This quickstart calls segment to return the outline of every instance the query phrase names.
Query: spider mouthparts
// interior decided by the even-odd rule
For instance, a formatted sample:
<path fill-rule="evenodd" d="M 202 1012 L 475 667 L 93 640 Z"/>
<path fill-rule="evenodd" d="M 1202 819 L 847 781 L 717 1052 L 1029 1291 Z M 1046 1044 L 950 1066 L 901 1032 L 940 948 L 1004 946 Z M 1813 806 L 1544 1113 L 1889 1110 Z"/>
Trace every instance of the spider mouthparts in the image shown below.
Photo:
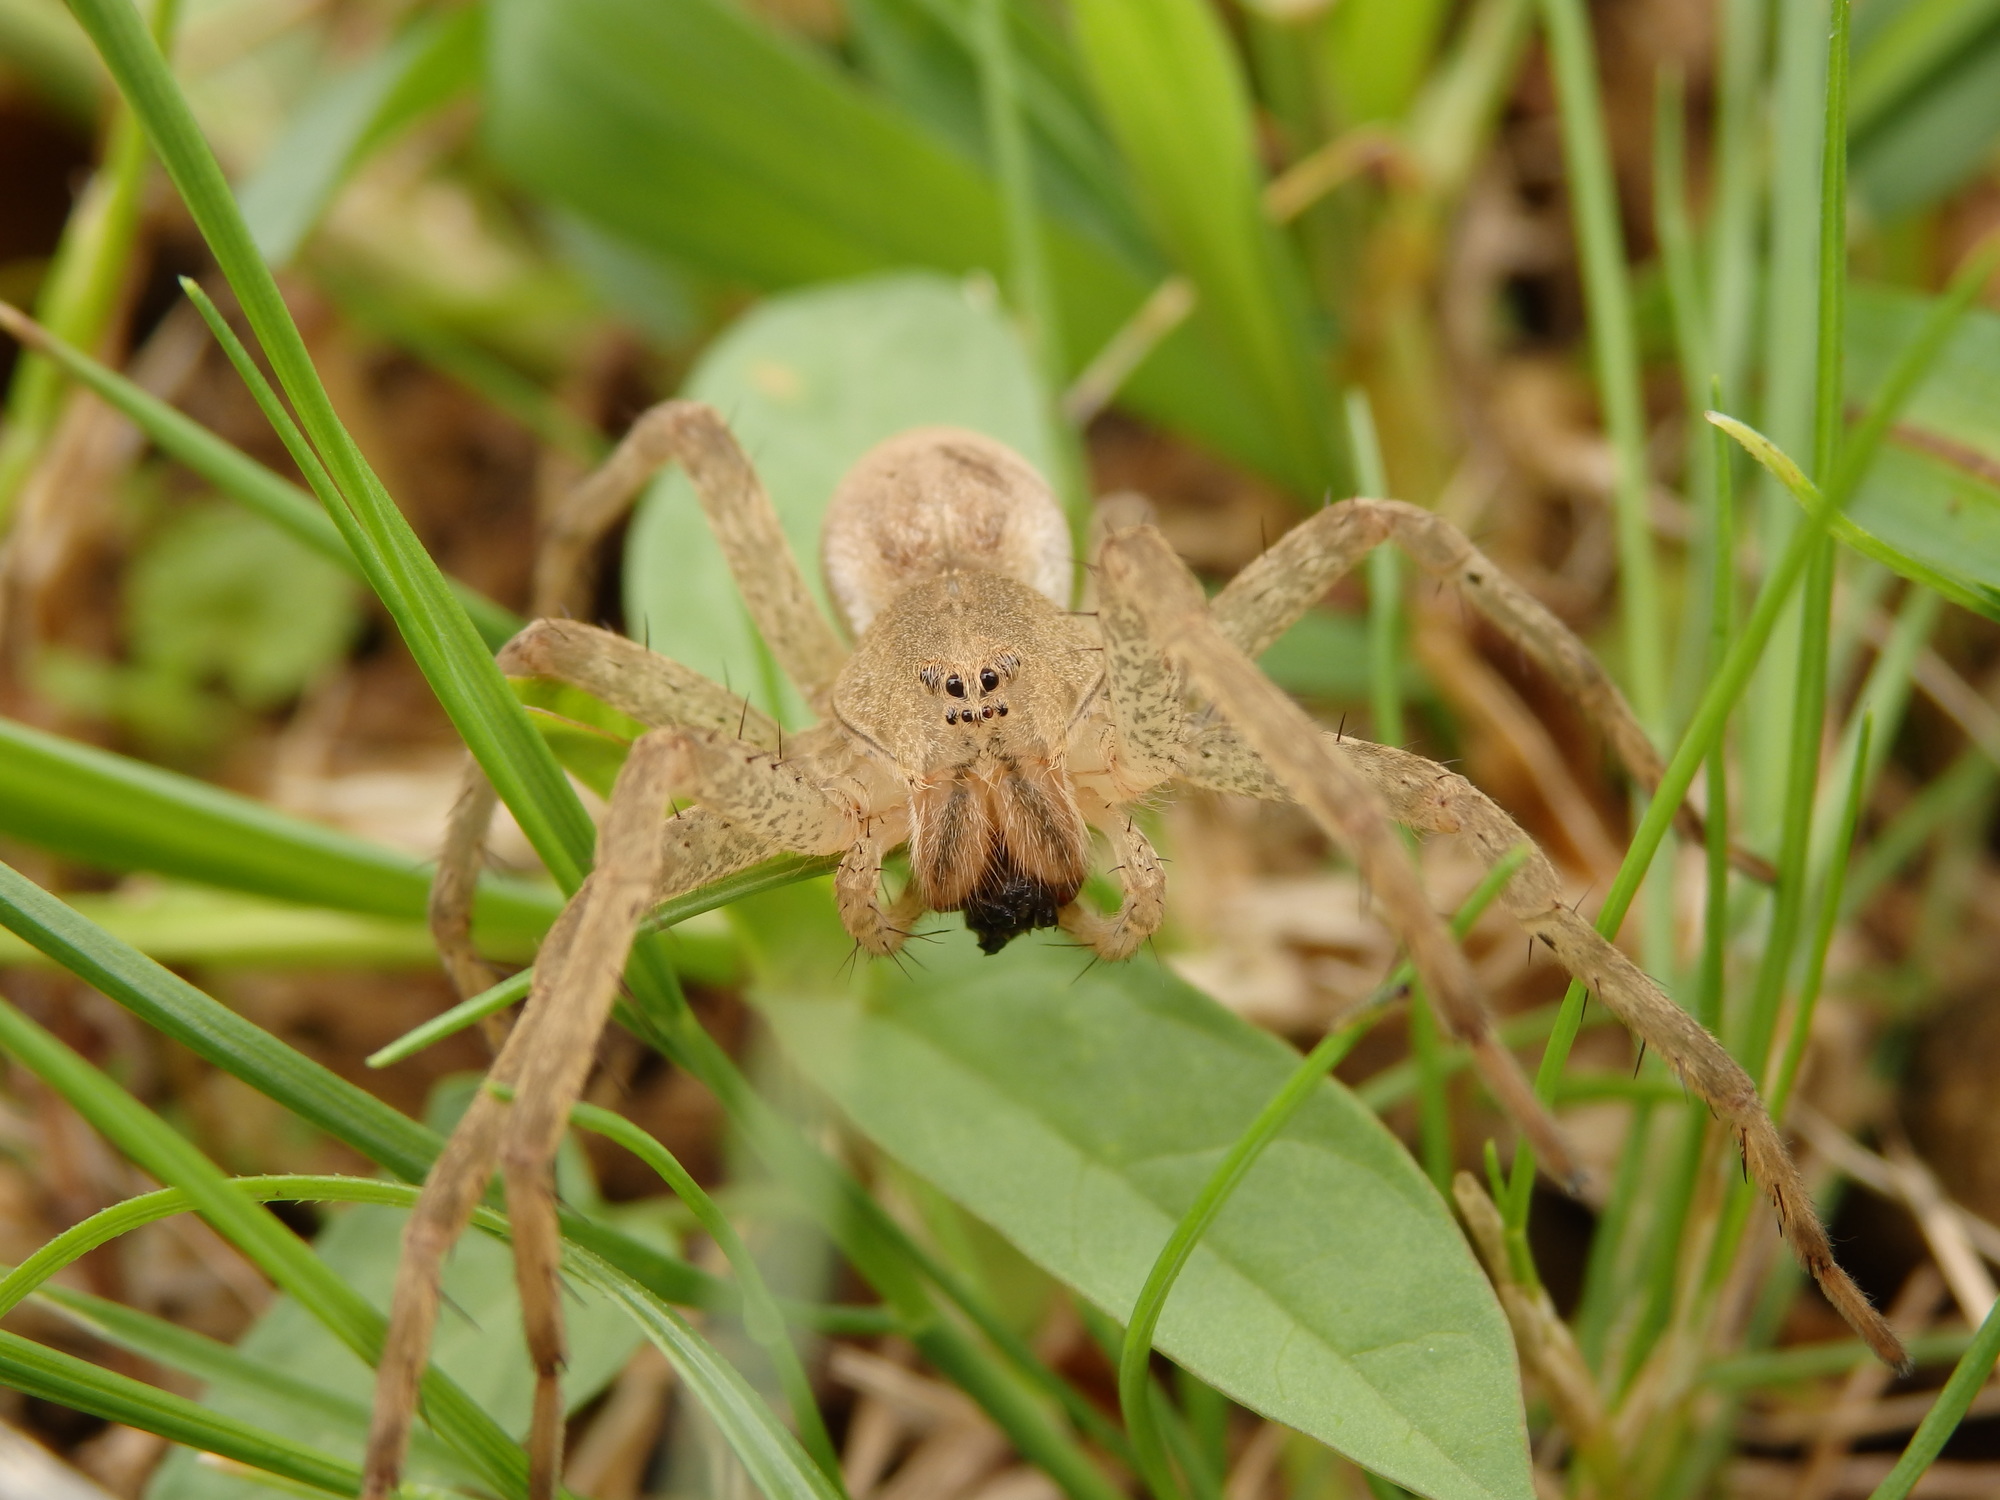
<path fill-rule="evenodd" d="M 977 936 L 980 950 L 989 956 L 999 953 L 1010 941 L 1028 931 L 1057 926 L 1059 910 L 1068 898 L 1051 886 L 1013 871 L 1000 883 L 983 886 L 967 899 L 962 909 L 966 927 Z"/>

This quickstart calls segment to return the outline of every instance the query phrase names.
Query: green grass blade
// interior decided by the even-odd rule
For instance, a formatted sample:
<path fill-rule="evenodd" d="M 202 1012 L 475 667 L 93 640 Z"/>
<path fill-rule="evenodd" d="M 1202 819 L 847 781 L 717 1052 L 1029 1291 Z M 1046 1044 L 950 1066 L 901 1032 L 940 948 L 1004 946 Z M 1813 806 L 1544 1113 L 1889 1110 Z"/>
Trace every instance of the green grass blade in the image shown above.
<path fill-rule="evenodd" d="M 1803 1059 L 1824 976 L 1828 951 L 1840 916 L 1843 880 L 1869 782 L 1869 750 L 1873 727 L 1872 718 L 1863 717 L 1839 829 L 1829 850 L 1829 871 L 1820 901 L 1807 970 L 1801 983 L 1792 1025 L 1792 1030 L 1768 1094 L 1768 1107 L 1774 1118 L 1782 1120 L 1797 1073 Z"/>
<path fill-rule="evenodd" d="M 1310 494 L 1347 483 L 1347 465 L 1332 418 L 1332 399 L 1312 344 L 1302 276 L 1263 210 L 1250 102 L 1221 18 L 1197 0 L 1082 0 L 1072 9 L 1076 40 L 1109 123 L 1137 183 L 1141 202 L 1200 296 L 1194 322 L 1241 373 L 1278 428 L 1290 478 Z"/>
<path fill-rule="evenodd" d="M 693 1214 L 729 1262 L 741 1289 L 745 1328 L 770 1358 L 783 1386 L 804 1447 L 837 1492 L 845 1493 L 840 1460 L 825 1426 L 812 1385 L 791 1342 L 781 1312 L 753 1256 L 725 1215 L 664 1145 L 635 1124 L 607 1110 L 580 1103 L 570 1111 L 573 1123 L 617 1143 L 652 1168 Z"/>
<path fill-rule="evenodd" d="M 2000 1301 L 1986 1315 L 1975 1338 L 1960 1359 L 1943 1390 L 1894 1467 L 1873 1492 L 1869 1500 L 1904 1500 L 1940 1453 L 1946 1441 L 1956 1429 L 2000 1358 Z"/>
<path fill-rule="evenodd" d="M 1663 617 L 1649 519 L 1650 491 L 1636 334 L 1615 188 L 1598 89 L 1594 47 L 1582 0 L 1541 0 L 1559 99 L 1563 142 L 1583 268 L 1594 364 L 1605 424 L 1617 464 L 1614 500 L 1620 567 L 1620 607 L 1632 701 L 1642 723 L 1656 739 L 1664 734 L 1667 702 Z"/>
<path fill-rule="evenodd" d="M 1819 783 L 1820 743 L 1824 729 L 1835 556 L 1832 540 L 1819 536 L 1812 545 L 1805 568 L 1781 818 L 1777 884 L 1768 933 L 1748 1009 L 1732 1029 L 1732 1049 L 1753 1079 L 1763 1080 L 1805 913 L 1813 811 Z M 1813 440 L 1815 480 L 1829 488 L 1837 474 L 1844 424 L 1842 373 L 1846 270 L 1845 157 L 1849 19 L 1848 0 L 1831 0 L 1833 21 L 1828 48 L 1826 100 L 1822 156 Z"/>
<path fill-rule="evenodd" d="M 58 1237 L 0 1283 L 0 1306 L 12 1305 L 31 1292 L 46 1295 L 85 1316 L 110 1321 L 123 1335 L 192 1363 L 210 1379 L 255 1380 L 266 1373 L 288 1385 L 287 1397 L 301 1409 L 331 1410 L 353 1432 L 357 1447 L 369 1424 L 365 1407 L 201 1339 L 122 1308 L 43 1286 L 50 1275 L 118 1235 L 198 1206 L 188 1191 L 178 1188 L 151 1193 L 104 1210 Z M 673 1360 L 694 1393 L 710 1410 L 747 1463 L 775 1484 L 766 1494 L 822 1497 L 832 1492 L 780 1430 L 748 1407 L 756 1398 L 706 1342 L 648 1290 L 598 1257 L 573 1249 L 566 1252 L 565 1271 L 590 1288 L 608 1294 Z M 415 1204 L 418 1189 L 409 1185 L 349 1177 L 280 1175 L 231 1180 L 231 1185 L 247 1199 L 378 1204 L 408 1209 Z M 509 1234 L 507 1219 L 484 1207 L 474 1212 L 473 1227 L 502 1240 Z M 734 1306 L 733 1296 L 717 1297 L 717 1306 Z M 717 1282 L 729 1294 L 736 1288 Z"/>
<path fill-rule="evenodd" d="M 646 920 L 649 928 L 662 929 L 696 915 L 796 881 L 831 873 L 840 857 L 810 857 L 785 855 L 676 898 L 655 909 Z M 533 971 L 530 967 L 504 979 L 415 1028 L 369 1056 L 367 1063 L 373 1069 L 398 1063 L 526 997 L 532 983 Z"/>
<path fill-rule="evenodd" d="M 402 1178 L 420 1180 L 441 1148 L 443 1138 L 290 1047 L 153 961 L 99 930 L 68 906 L 0 863 L 0 922 L 155 1029 Z M 667 1297 L 693 1305 L 703 1305 L 710 1286 L 694 1269 L 605 1225 L 564 1210 L 563 1232 Z"/>
<path fill-rule="evenodd" d="M 310 1449 L 254 1425 L 218 1415 L 189 1400 L 46 1347 L 12 1333 L 0 1331 L 0 1382 L 25 1394 L 146 1431 L 333 1494 L 354 1495 L 360 1490 L 360 1467 Z"/>
<path fill-rule="evenodd" d="M 312 496 L 132 382 L 39 326 L 5 303 L 0 303 L 0 327 L 56 364 L 128 418 L 160 448 L 246 508 L 264 517 L 312 550 L 359 576 L 365 576 L 355 555 L 321 505 Z M 521 628 L 521 619 L 454 579 L 452 585 L 486 642 L 497 648 Z"/>
<path fill-rule="evenodd" d="M 383 1319 L 313 1255 L 311 1249 L 277 1219 L 233 1187 L 229 1179 L 188 1140 L 11 1004 L 0 1000 L 0 1046 L 55 1091 L 133 1163 L 162 1182 L 184 1189 L 210 1225 L 364 1360 L 372 1364 L 380 1353 Z M 457 1386 L 432 1370 L 423 1381 L 426 1409 L 433 1429 L 507 1495 L 526 1494 L 526 1457 Z"/>
<path fill-rule="evenodd" d="M 431 870 L 414 858 L 286 814 L 197 780 L 0 718 L 0 832 L 101 869 L 149 871 L 214 886 L 346 911 L 420 921 L 425 917 Z M 548 888 L 487 877 L 481 881 L 476 928 L 512 949 L 534 940 L 553 920 L 560 903 Z"/>
<path fill-rule="evenodd" d="M 290 262 L 348 176 L 369 155 L 426 116 L 472 88 L 478 74 L 483 16 L 478 6 L 419 15 L 407 29 L 380 52 L 321 86 L 302 104 L 239 193 L 243 214 L 259 251 L 276 267 Z"/>
<path fill-rule="evenodd" d="M 340 423 L 269 271 L 258 252 L 218 166 L 163 60 L 126 0 L 72 0 L 72 6 L 142 124 L 236 294 L 304 428 L 325 463 L 371 550 L 362 562 L 433 690 L 536 850 L 564 889 L 573 889 L 588 866 L 594 833 L 584 810 L 504 681 L 471 623 Z"/>

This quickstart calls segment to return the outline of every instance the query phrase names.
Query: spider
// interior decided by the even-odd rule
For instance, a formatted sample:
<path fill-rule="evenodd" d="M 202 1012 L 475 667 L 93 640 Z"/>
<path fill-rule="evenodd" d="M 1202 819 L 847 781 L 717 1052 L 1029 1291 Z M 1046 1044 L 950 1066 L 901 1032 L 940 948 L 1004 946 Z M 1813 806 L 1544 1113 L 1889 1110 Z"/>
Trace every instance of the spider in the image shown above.
<path fill-rule="evenodd" d="M 1575 1177 L 1563 1138 L 1494 1032 L 1464 956 L 1430 903 L 1393 825 L 1464 835 L 1489 863 L 1528 841 L 1518 825 L 1464 778 L 1416 753 L 1323 732 L 1252 661 L 1375 545 L 1392 539 L 1528 650 L 1593 717 L 1638 783 L 1656 785 L 1661 763 L 1626 702 L 1581 642 L 1440 517 L 1399 501 L 1357 498 L 1325 508 L 1282 537 L 1210 601 L 1155 529 L 1105 527 L 1095 557 L 1096 611 L 1072 612 L 1070 534 L 1050 488 L 1022 458 L 989 437 L 951 428 L 913 430 L 866 453 L 834 493 L 822 533 L 826 580 L 854 641 L 851 649 L 818 610 L 756 473 L 716 412 L 693 402 L 669 402 L 651 410 L 558 511 L 537 567 L 537 619 L 500 653 L 505 672 L 578 685 L 647 725 L 615 781 L 591 873 L 542 944 L 528 1004 L 424 1188 L 409 1222 L 378 1385 L 363 1496 L 386 1497 L 397 1481 L 437 1309 L 439 1265 L 499 1169 L 513 1220 L 523 1316 L 538 1380 L 530 1442 L 530 1494 L 553 1496 L 560 1465 L 562 1332 L 551 1165 L 639 924 L 655 904 L 786 851 L 840 856 L 834 883 L 840 920 L 866 954 L 894 955 L 924 912 L 958 912 L 989 954 L 1026 931 L 1057 926 L 1104 959 L 1126 959 L 1162 922 L 1166 881 L 1159 858 L 1129 811 L 1170 783 L 1296 803 L 1353 855 L 1439 1013 L 1554 1175 Z M 761 636 L 820 721 L 791 737 L 724 687 L 619 635 L 563 618 L 591 550 L 654 472 L 672 460 L 684 466 Z M 1560 897 L 1555 869 L 1533 845 L 1502 897 L 1519 923 L 1664 1057 L 1731 1128 L 1801 1262 L 1881 1357 L 1900 1365 L 1901 1346 L 1835 1259 L 1794 1165 L 1747 1075 L 1714 1039 Z M 495 794 L 474 767 L 453 812 L 432 895 L 432 924 L 453 982 L 469 994 L 493 979 L 470 947 L 470 897 Z M 1079 897 L 1100 836 L 1123 899 L 1107 913 Z M 907 845 L 910 876 L 898 893 L 884 893 L 884 857 Z"/>

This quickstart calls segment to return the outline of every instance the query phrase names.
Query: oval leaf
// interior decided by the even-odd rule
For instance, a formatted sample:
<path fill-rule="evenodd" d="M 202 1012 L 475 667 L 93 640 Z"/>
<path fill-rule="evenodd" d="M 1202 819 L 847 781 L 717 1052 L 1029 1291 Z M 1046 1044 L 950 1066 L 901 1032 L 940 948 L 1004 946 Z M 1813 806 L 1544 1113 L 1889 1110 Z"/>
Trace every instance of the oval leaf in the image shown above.
<path fill-rule="evenodd" d="M 2000 316 L 1981 310 L 1967 311 L 1909 400 L 1878 455 L 1831 530 L 1846 543 L 1966 607 L 2000 619 L 2000 420 Z M 1889 288 L 1858 286 L 1849 294 L 1846 384 L 1850 405 L 1865 405 L 1934 307 L 1936 299 Z"/>
<path fill-rule="evenodd" d="M 1061 943 L 1024 941 L 986 959 L 960 930 L 924 947 L 922 971 L 873 964 L 845 988 L 834 978 L 846 941 L 803 887 L 748 904 L 762 973 L 753 996 L 793 1063 L 839 1104 L 862 1132 L 1113 1317 L 1126 1317 L 1160 1248 L 1225 1152 L 1297 1064 L 1297 1055 L 1148 960 L 1093 966 Z M 1347 1090 L 1330 1082 L 1318 1090 L 1250 1172 L 1184 1270 L 1158 1328 L 1159 1348 L 1241 1403 L 1320 1439 L 1372 1470 L 1435 1500 L 1531 1496 L 1525 1428 L 1511 1336 L 1493 1294 L 1448 1211 L 1399 1142 Z"/>

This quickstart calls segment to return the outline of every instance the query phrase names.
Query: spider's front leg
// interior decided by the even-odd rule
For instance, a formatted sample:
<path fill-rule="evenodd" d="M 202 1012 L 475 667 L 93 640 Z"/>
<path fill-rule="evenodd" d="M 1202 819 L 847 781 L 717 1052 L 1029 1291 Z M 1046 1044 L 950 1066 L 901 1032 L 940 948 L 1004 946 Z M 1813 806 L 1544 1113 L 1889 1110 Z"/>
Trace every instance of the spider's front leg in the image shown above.
<path fill-rule="evenodd" d="M 1466 836 L 1490 866 L 1525 844 L 1529 856 L 1501 894 L 1510 912 L 1575 978 L 1590 988 L 1640 1039 L 1669 1061 L 1690 1088 L 1737 1134 L 1747 1170 L 1773 1202 L 1783 1231 L 1800 1261 L 1846 1320 L 1886 1364 L 1901 1367 L 1906 1357 L 1898 1338 L 1835 1259 L 1804 1184 L 1750 1077 L 1722 1046 L 1643 971 L 1563 900 L 1557 871 L 1512 818 L 1462 776 L 1415 753 L 1347 737 L 1332 749 L 1363 779 L 1396 820 L 1422 832 Z M 1270 800 L 1306 800 L 1282 745 L 1249 718 L 1203 726 L 1191 738 L 1183 774 L 1195 786 Z M 1210 655 L 1225 660 L 1218 624 L 1203 617 L 1184 619 L 1184 633 L 1215 636 Z M 1157 574 L 1174 561 L 1137 548 L 1135 565 Z M 1222 670 L 1240 675 L 1255 670 L 1240 657 Z M 1325 748 L 1334 737 L 1313 730 Z"/>
<path fill-rule="evenodd" d="M 1159 705 L 1179 688 L 1173 666 L 1179 666 L 1261 757 L 1290 795 L 1333 837 L 1349 849 L 1414 963 L 1447 1030 L 1467 1047 L 1488 1086 L 1518 1124 L 1551 1174 L 1573 1184 L 1578 1173 L 1563 1137 L 1511 1053 L 1498 1041 L 1467 960 L 1431 903 L 1379 797 L 1337 748 L 1325 743 L 1316 725 L 1219 631 L 1196 582 L 1156 529 L 1145 526 L 1114 536 L 1102 551 L 1100 621 L 1106 640 L 1107 688 L 1119 737 L 1138 736 L 1132 752 L 1149 773 L 1171 763 L 1176 774 L 1188 751 L 1182 728 L 1166 739 Z"/>
<path fill-rule="evenodd" d="M 530 1445 L 530 1496 L 538 1500 L 555 1495 L 560 1466 L 563 1417 L 558 1377 L 565 1358 L 558 1274 L 560 1246 L 550 1171 L 571 1108 L 581 1091 L 640 921 L 657 901 L 777 852 L 832 853 L 847 844 L 850 816 L 792 763 L 714 730 L 669 728 L 641 736 L 620 772 L 599 841 L 597 865 L 569 903 L 542 946 L 528 1003 L 477 1096 L 428 1177 L 405 1232 L 387 1339 L 379 1368 L 363 1500 L 385 1500 L 397 1483 L 437 1312 L 441 1262 L 484 1195 L 496 1165 L 504 1176 L 524 1322 L 537 1381 Z M 671 799 L 686 796 L 704 804 L 683 815 L 665 818 Z"/>
<path fill-rule="evenodd" d="M 1530 654 L 1598 726 L 1633 779 L 1649 792 L 1658 787 L 1665 762 L 1620 690 L 1581 640 L 1444 518 L 1421 507 L 1394 500 L 1354 498 L 1326 507 L 1291 530 L 1240 572 L 1212 601 L 1213 618 L 1221 635 L 1253 660 L 1376 546 L 1392 540 L 1431 575 L 1457 584 L 1471 603 L 1497 630 Z M 1750 851 L 1732 847 L 1731 861 L 1750 877 L 1770 884 L 1776 876 L 1768 861 Z M 1675 813 L 1684 834 L 1697 844 L 1702 840 L 1701 818 L 1685 801 Z"/>

